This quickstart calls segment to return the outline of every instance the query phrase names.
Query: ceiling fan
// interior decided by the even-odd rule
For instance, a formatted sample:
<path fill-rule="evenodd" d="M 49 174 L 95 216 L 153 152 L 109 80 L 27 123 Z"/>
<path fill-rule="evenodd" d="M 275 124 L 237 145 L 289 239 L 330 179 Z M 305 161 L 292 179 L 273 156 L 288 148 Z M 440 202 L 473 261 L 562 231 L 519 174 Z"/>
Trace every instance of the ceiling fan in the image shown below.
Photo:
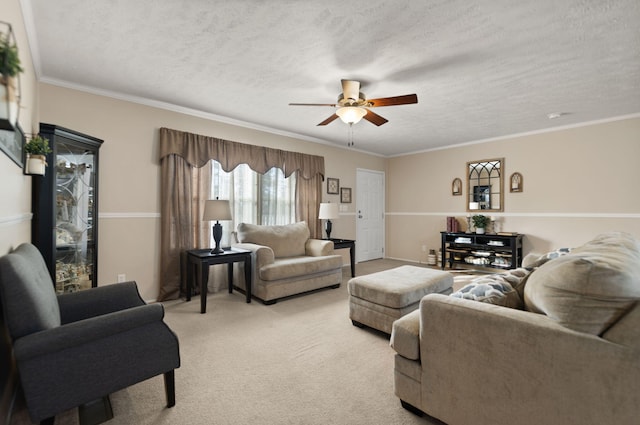
<path fill-rule="evenodd" d="M 344 123 L 353 124 L 359 122 L 362 118 L 378 126 L 385 124 L 388 120 L 367 108 L 387 106 L 392 106 L 418 103 L 417 95 L 415 94 L 374 99 L 366 99 L 365 95 L 360 91 L 360 81 L 348 80 L 341 80 L 343 92 L 338 98 L 337 103 L 331 104 L 297 103 L 288 103 L 292 106 L 323 106 L 338 107 L 335 113 L 325 120 L 317 125 L 322 126 L 329 124 L 339 117 Z"/>

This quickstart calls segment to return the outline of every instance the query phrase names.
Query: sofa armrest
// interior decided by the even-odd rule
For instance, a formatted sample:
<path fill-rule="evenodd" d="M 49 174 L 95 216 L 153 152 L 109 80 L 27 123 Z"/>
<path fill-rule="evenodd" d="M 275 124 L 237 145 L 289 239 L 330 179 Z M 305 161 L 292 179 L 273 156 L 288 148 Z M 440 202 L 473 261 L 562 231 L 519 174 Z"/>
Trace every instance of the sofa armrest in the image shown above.
<path fill-rule="evenodd" d="M 106 314 L 100 316 L 78 321 L 25 336 L 16 340 L 14 346 L 16 357 L 22 361 L 40 357 L 45 357 L 51 353 L 55 353 L 83 345 L 90 345 L 95 342 L 114 335 L 123 333 L 156 322 L 163 322 L 164 308 L 161 304 L 153 304 L 140 306 Z"/>
<path fill-rule="evenodd" d="M 61 323 L 65 324 L 142 305 L 145 305 L 138 291 L 136 283 L 132 281 L 102 286 L 83 291 L 62 294 L 57 296 L 61 318 Z"/>
<path fill-rule="evenodd" d="M 273 250 L 267 246 L 250 243 L 239 243 L 232 246 L 234 247 L 249 250 L 252 252 L 252 262 L 256 270 L 258 270 L 262 267 L 274 263 L 275 257 Z"/>
<path fill-rule="evenodd" d="M 393 322 L 390 342 L 390 346 L 400 355 L 411 360 L 419 360 L 420 356 L 420 342 L 419 338 L 420 328 L 420 312 L 419 309 L 408 314 Z"/>
<path fill-rule="evenodd" d="M 310 239 L 306 240 L 305 247 L 305 254 L 308 256 L 325 256 L 332 255 L 334 250 L 334 246 L 332 241 L 316 239 Z"/>

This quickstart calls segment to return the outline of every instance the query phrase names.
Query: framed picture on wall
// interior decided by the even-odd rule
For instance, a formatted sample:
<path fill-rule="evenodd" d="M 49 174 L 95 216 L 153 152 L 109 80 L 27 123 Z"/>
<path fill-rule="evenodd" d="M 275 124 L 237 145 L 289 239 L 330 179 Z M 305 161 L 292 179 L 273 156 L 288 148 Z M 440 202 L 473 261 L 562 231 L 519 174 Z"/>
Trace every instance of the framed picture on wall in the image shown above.
<path fill-rule="evenodd" d="M 460 178 L 455 178 L 452 183 L 452 194 L 453 196 L 457 196 L 462 195 L 462 183 Z"/>
<path fill-rule="evenodd" d="M 343 203 L 352 203 L 351 188 L 342 187 L 341 189 L 340 187 L 340 202 Z"/>
<path fill-rule="evenodd" d="M 339 179 L 335 178 L 327 178 L 327 193 L 330 194 L 338 194 L 339 192 Z"/>
<path fill-rule="evenodd" d="M 522 192 L 523 190 L 523 178 L 521 174 L 522 173 L 516 172 L 511 175 L 510 180 L 510 191 L 513 192 Z"/>
<path fill-rule="evenodd" d="M 19 125 L 16 125 L 15 131 L 0 130 L 0 149 L 22 169 L 24 165 L 24 153 L 23 155 L 24 141 L 25 137 Z"/>

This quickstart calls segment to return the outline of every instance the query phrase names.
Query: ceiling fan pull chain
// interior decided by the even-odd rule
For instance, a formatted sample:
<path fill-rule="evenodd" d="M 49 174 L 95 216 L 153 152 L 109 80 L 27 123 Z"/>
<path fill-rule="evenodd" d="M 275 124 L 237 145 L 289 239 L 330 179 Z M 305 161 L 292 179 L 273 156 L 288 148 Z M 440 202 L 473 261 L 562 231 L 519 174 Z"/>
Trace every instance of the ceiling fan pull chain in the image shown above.
<path fill-rule="evenodd" d="M 353 123 L 349 123 L 349 139 L 348 146 L 350 147 L 354 145 L 353 138 Z"/>

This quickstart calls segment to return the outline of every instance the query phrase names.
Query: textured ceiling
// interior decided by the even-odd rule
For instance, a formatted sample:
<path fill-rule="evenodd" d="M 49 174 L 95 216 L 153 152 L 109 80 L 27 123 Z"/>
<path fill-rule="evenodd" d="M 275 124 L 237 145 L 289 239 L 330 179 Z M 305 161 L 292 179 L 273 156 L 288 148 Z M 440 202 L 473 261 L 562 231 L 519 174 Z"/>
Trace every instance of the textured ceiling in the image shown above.
<path fill-rule="evenodd" d="M 376 108 L 389 122 L 379 128 L 364 120 L 352 127 L 355 149 L 388 156 L 626 115 L 640 113 L 640 0 L 534 0 L 348 1 L 239 0 L 235 1 L 116 0 L 106 1 L 68 0 L 21 0 L 39 79 L 45 82 L 184 107 L 281 133 L 346 147 L 350 137 L 349 127 L 338 120 L 324 127 L 315 126 L 335 111 L 329 107 L 293 107 L 287 103 L 334 103 L 341 92 L 340 78 L 361 80 L 363 93 L 372 98 L 418 93 L 419 104 Z M 568 113 L 550 121 L 548 113 Z"/>

